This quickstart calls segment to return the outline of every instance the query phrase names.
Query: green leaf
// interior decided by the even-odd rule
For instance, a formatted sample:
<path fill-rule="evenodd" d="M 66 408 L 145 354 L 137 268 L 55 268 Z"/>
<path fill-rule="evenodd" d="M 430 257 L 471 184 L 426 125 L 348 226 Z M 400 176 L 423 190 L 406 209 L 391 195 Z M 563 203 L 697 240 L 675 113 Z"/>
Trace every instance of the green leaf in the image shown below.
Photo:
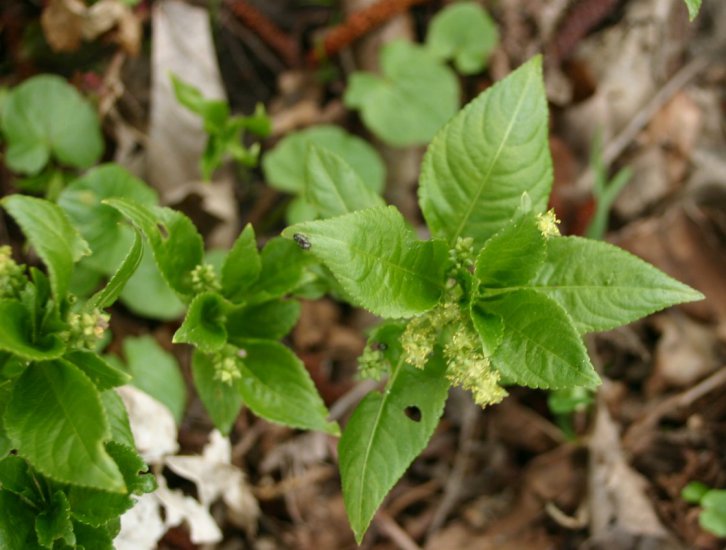
<path fill-rule="evenodd" d="M 692 21 L 695 19 L 699 12 L 701 7 L 702 0 L 684 0 L 686 4 L 688 10 L 689 16 L 689 20 Z"/>
<path fill-rule="evenodd" d="M 444 283 L 444 271 L 447 252 L 443 243 L 435 241 L 418 241 L 400 213 L 393 207 L 380 207 L 360 211 L 326 220 L 303 223 L 286 229 L 282 236 L 293 238 L 328 267 L 350 296 L 372 312 L 383 317 L 409 317 L 428 310 L 438 302 Z"/>
<path fill-rule="evenodd" d="M 64 359 L 68 361 L 83 371 L 96 386 L 100 392 L 127 384 L 132 378 L 125 372 L 118 369 L 105 361 L 94 352 L 86 351 L 74 351 L 65 355 Z"/>
<path fill-rule="evenodd" d="M 2 130 L 8 145 L 5 160 L 11 170 L 27 174 L 37 174 L 46 164 L 51 156 L 61 163 L 78 168 L 87 168 L 96 163 L 103 151 L 104 145 L 99 123 L 95 110 L 79 93 L 62 78 L 50 75 L 41 75 L 30 79 L 13 89 L 6 99 L 3 107 Z"/>
<path fill-rule="evenodd" d="M 703 509 L 699 517 L 699 523 L 702 528 L 721 538 L 726 537 L 726 490 L 711 490 L 702 498 L 701 503 Z"/>
<path fill-rule="evenodd" d="M 17 549 L 28 550 L 36 550 L 42 548 L 37 543 L 35 532 L 35 511 L 19 497 L 4 490 L 0 490 L 0 526 L 0 548 L 11 550 Z"/>
<path fill-rule="evenodd" d="M 403 364 L 396 369 L 383 393 L 371 392 L 359 404 L 346 426 L 338 447 L 344 501 L 349 520 L 359 545 L 375 513 L 386 495 L 403 474 L 415 458 L 423 451 L 439 421 L 448 393 L 449 384 L 444 374 L 445 366 L 440 356 L 435 356 L 423 370 Z"/>
<path fill-rule="evenodd" d="M 184 312 L 186 308 L 161 275 L 154 259 L 150 245 L 144 241 L 144 251 L 139 266 L 131 277 L 121 293 L 121 300 L 134 314 L 144 317 L 166 321 L 178 319 Z"/>
<path fill-rule="evenodd" d="M 103 442 L 109 438 L 109 429 L 98 392 L 93 384 L 77 367 L 62 361 L 31 364 L 16 382 L 4 416 L 6 430 L 18 451 L 32 466 L 47 476 L 58 481 L 123 493 L 125 489 L 122 477 L 116 465 L 103 447 Z"/>
<path fill-rule="evenodd" d="M 168 407 L 178 424 L 182 421 L 186 400 L 186 386 L 177 361 L 173 355 L 162 349 L 153 337 L 147 335 L 138 337 L 126 337 L 123 342 L 123 351 L 130 372 L 133 378 L 131 383 Z"/>
<path fill-rule="evenodd" d="M 65 350 L 65 344 L 57 335 L 52 334 L 34 338 L 33 333 L 33 322 L 31 315 L 23 304 L 16 300 L 0 300 L 0 349 L 14 354 L 28 360 L 40 360 L 53 359 L 61 356 Z"/>
<path fill-rule="evenodd" d="M 426 41 L 426 47 L 437 59 L 446 60 L 453 59 L 457 70 L 464 75 L 476 74 L 484 69 L 489 57 L 499 41 L 499 35 L 496 25 L 489 15 L 477 2 L 462 2 L 449 5 L 438 13 L 432 20 L 429 26 Z"/>
<path fill-rule="evenodd" d="M 235 343 L 245 339 L 255 338 L 277 340 L 287 335 L 297 322 L 300 315 L 300 304 L 296 301 L 282 299 L 246 306 L 238 307 L 228 312 L 226 328 L 229 342 Z"/>
<path fill-rule="evenodd" d="M 173 343 L 185 343 L 194 345 L 204 352 L 209 353 L 221 349 L 227 341 L 226 318 L 227 305 L 224 299 L 218 294 L 214 292 L 206 292 L 196 296 L 192 302 L 182 325 L 173 336 Z"/>
<path fill-rule="evenodd" d="M 388 144 L 394 146 L 407 146 L 427 143 L 456 112 L 459 106 L 459 87 L 456 75 L 447 67 L 441 64 L 423 48 L 406 41 L 395 41 L 383 47 L 380 60 L 382 76 L 365 73 L 355 73 L 351 76 L 344 97 L 345 106 L 360 110 L 364 125 Z"/>
<path fill-rule="evenodd" d="M 241 409 L 243 403 L 239 379 L 227 383 L 215 378 L 215 368 L 209 356 L 195 350 L 192 359 L 192 373 L 196 389 L 215 427 L 221 431 L 224 435 L 228 435 Z"/>
<path fill-rule="evenodd" d="M 711 488 L 701 482 L 690 482 L 685 486 L 681 492 L 681 497 L 686 501 L 693 504 L 699 504 L 701 500 L 710 489 Z"/>
<path fill-rule="evenodd" d="M 36 517 L 35 524 L 35 530 L 38 541 L 45 548 L 52 549 L 56 540 L 61 540 L 66 544 L 73 546 L 76 541 L 70 514 L 70 506 L 67 498 L 64 492 L 60 491 L 56 491 L 52 496 L 47 508 Z"/>
<path fill-rule="evenodd" d="M 608 330 L 635 320 L 675 304 L 703 299 L 702 294 L 671 278 L 639 258 L 615 246 L 602 242 L 576 237 L 559 237 L 548 240 L 546 261 L 531 284 L 541 292 L 558 302 L 568 313 L 580 333 Z"/>
<path fill-rule="evenodd" d="M 528 191 L 535 213 L 545 211 L 552 181 L 552 166 L 548 143 L 548 121 L 546 97 L 542 78 L 541 59 L 538 55 L 472 101 L 437 134 L 428 149 L 422 165 L 419 200 L 424 216 L 435 237 L 445 238 L 453 245 L 459 237 L 472 237 L 479 246 L 511 220 L 520 205 L 522 193 Z"/>
<path fill-rule="evenodd" d="M 206 131 L 209 132 L 223 128 L 229 116 L 229 107 L 226 101 L 222 100 L 210 100 L 205 98 L 198 88 L 183 81 L 173 74 L 170 75 L 174 93 L 177 100 L 185 107 L 194 113 L 200 115 L 203 119 Z"/>
<path fill-rule="evenodd" d="M 246 298 L 246 291 L 257 281 L 261 271 L 262 265 L 256 242 L 255 233 L 252 225 L 248 224 L 236 240 L 225 260 L 221 270 L 222 294 L 234 303 L 239 303 Z"/>
<path fill-rule="evenodd" d="M 7 402 L 10 396 L 12 386 L 11 382 L 0 382 L 0 460 L 6 457 L 12 449 L 12 444 L 5 430 L 3 417 Z"/>
<path fill-rule="evenodd" d="M 157 486 L 154 476 L 149 472 L 149 468 L 138 454 L 134 447 L 117 442 L 111 441 L 106 444 L 107 450 L 118 466 L 124 480 L 128 493 L 138 495 L 152 492 Z"/>
<path fill-rule="evenodd" d="M 503 338 L 492 358 L 492 363 L 499 371 L 506 382 L 534 388 L 559 389 L 577 386 L 596 387 L 601 381 L 591 364 L 585 346 L 567 314 L 557 303 L 535 290 L 524 289 L 498 295 L 491 299 L 478 302 L 477 307 L 488 313 L 500 316 L 504 326 Z"/>
<path fill-rule="evenodd" d="M 96 308 L 103 309 L 110 307 L 118 298 L 131 277 L 140 265 L 143 253 L 143 241 L 139 232 L 136 230 L 133 244 L 126 257 L 121 264 L 116 272 L 109 281 L 106 286 L 91 297 L 86 304 L 86 309 L 91 310 Z"/>
<path fill-rule="evenodd" d="M 3 198 L 1 203 L 22 229 L 25 236 L 48 268 L 54 297 L 58 303 L 65 298 L 74 263 L 90 252 L 87 244 L 72 225 L 63 210 L 56 205 L 46 200 L 16 194 Z"/>
<path fill-rule="evenodd" d="M 272 300 L 286 295 L 295 290 L 303 280 L 303 268 L 308 259 L 294 243 L 282 238 L 273 238 L 267 242 L 261 253 L 261 259 L 262 267 L 257 281 L 249 290 L 250 298 L 246 301 L 257 303 Z"/>
<path fill-rule="evenodd" d="M 203 261 L 204 251 L 203 239 L 190 219 L 180 212 L 167 208 L 157 207 L 151 208 L 121 199 L 107 199 L 105 203 L 117 209 L 144 233 L 153 251 L 155 260 L 165 280 L 182 298 L 188 300 L 195 294 L 190 273 Z"/>
<path fill-rule="evenodd" d="M 19 457 L 13 455 L 0 460 L 0 486 L 3 489 L 23 498 L 26 502 L 39 505 L 43 498 L 38 492 L 38 486 L 30 472 L 26 461 Z"/>
<path fill-rule="evenodd" d="M 71 182 L 59 195 L 58 204 L 66 213 L 73 224 L 88 243 L 92 252 L 83 262 L 105 275 L 111 275 L 116 271 L 132 247 L 134 239 L 134 231 L 129 227 L 121 223 L 124 218 L 117 210 L 103 203 L 105 199 L 118 198 L 139 203 L 149 207 L 156 205 L 158 201 L 156 192 L 145 183 L 117 164 L 107 164 L 92 169 L 82 177 Z"/>
<path fill-rule="evenodd" d="M 477 304 L 473 302 L 470 309 L 470 317 L 475 328 L 480 337 L 483 352 L 486 357 L 492 357 L 504 338 L 504 324 L 502 318 L 498 315 L 487 311 Z"/>
<path fill-rule="evenodd" d="M 349 134 L 338 126 L 321 125 L 293 133 L 281 140 L 275 148 L 264 156 L 262 166 L 267 184 L 280 190 L 297 194 L 302 193 L 305 186 L 305 166 L 307 151 L 311 144 L 328 149 L 342 157 L 352 168 L 369 188 L 378 194 L 382 191 L 385 181 L 385 168 L 382 160 L 374 148 L 361 138 Z"/>
<path fill-rule="evenodd" d="M 114 550 L 113 541 L 117 530 L 113 528 L 113 534 L 109 529 L 109 524 L 113 524 L 113 522 L 97 527 L 90 526 L 80 522 L 74 521 L 74 531 L 76 535 L 76 541 L 79 549 L 88 550 Z"/>
<path fill-rule="evenodd" d="M 110 440 L 127 446 L 133 448 L 135 444 L 126 408 L 121 398 L 115 390 L 111 389 L 100 393 L 101 401 L 109 424 L 111 440 Z"/>
<path fill-rule="evenodd" d="M 339 155 L 327 149 L 311 145 L 308 150 L 305 167 L 305 188 L 304 197 L 317 211 L 322 219 L 349 213 L 359 210 L 385 205 L 383 199 L 362 182 L 361 178 L 349 164 Z"/>
<path fill-rule="evenodd" d="M 296 428 L 323 431 L 337 436 L 339 430 L 336 423 L 327 421 L 328 412 L 302 362 L 287 348 L 278 342 L 263 340 L 250 340 L 245 342 L 243 348 L 247 354 L 240 368 L 242 375 L 240 382 L 240 389 L 244 403 L 257 415 L 271 421 Z"/>
<path fill-rule="evenodd" d="M 477 258 L 475 275 L 482 286 L 489 288 L 501 288 L 511 286 L 525 285 L 536 275 L 544 260 L 546 251 L 545 240 L 538 227 L 536 215 L 528 214 L 523 216 L 518 220 L 506 226 L 485 242 Z"/>

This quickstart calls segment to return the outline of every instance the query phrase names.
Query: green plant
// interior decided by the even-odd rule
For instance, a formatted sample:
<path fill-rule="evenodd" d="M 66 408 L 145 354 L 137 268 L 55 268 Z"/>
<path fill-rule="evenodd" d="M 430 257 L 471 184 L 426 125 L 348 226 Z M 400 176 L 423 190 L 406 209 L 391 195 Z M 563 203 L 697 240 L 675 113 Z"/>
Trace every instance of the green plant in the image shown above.
<path fill-rule="evenodd" d="M 702 0 L 684 0 L 688 10 L 689 14 L 689 18 L 692 22 L 696 17 L 700 10 Z"/>
<path fill-rule="evenodd" d="M 545 212 L 553 179 L 547 136 L 548 118 L 540 58 L 536 57 L 474 100 L 437 133 L 423 160 L 418 202 L 434 239 L 421 242 L 394 206 L 374 206 L 359 210 L 339 204 L 337 217 L 297 224 L 282 233 L 327 267 L 353 302 L 388 320 L 374 333 L 360 362 L 366 375 L 389 376 L 384 393 L 372 392 L 358 406 L 345 429 L 338 447 L 345 505 L 356 539 L 360 542 L 374 514 L 386 494 L 426 444 L 439 420 L 451 384 L 468 389 L 482 407 L 501 401 L 512 384 L 544 389 L 593 388 L 600 382 L 582 342 L 582 334 L 614 328 L 675 303 L 699 300 L 702 295 L 615 246 L 582 238 L 560 236 L 553 211 Z M 342 181 L 342 174 L 317 183 Z"/>
<path fill-rule="evenodd" d="M 720 489 L 713 489 L 700 482 L 691 482 L 684 487 L 681 494 L 682 498 L 688 502 L 700 505 L 702 509 L 699 515 L 699 523 L 703 529 L 718 537 L 726 538 L 726 490 Z"/>
<path fill-rule="evenodd" d="M 200 161 L 200 167 L 204 178 L 208 181 L 227 155 L 243 166 L 256 167 L 261 149 L 258 142 L 247 148 L 243 143 L 244 133 L 248 131 L 260 137 L 266 137 L 271 132 L 271 123 L 262 104 L 258 104 L 252 116 L 230 116 L 230 109 L 227 101 L 206 99 L 196 87 L 184 82 L 174 75 L 170 75 L 176 100 L 189 110 L 201 117 L 208 138 L 205 150 Z"/>
<path fill-rule="evenodd" d="M 287 218 L 292 223 L 314 219 L 319 215 L 317 209 L 306 197 L 306 165 L 310 148 L 315 147 L 324 148 L 340 156 L 351 168 L 358 178 L 372 191 L 378 195 L 382 192 L 385 182 L 385 165 L 374 148 L 361 138 L 349 134 L 339 127 L 328 125 L 320 125 L 291 134 L 280 141 L 275 148 L 263 157 L 262 166 L 267 183 L 273 188 L 296 195 L 288 207 Z"/>
<path fill-rule="evenodd" d="M 4 198 L 0 203 L 21 228 L 28 241 L 47 268 L 48 275 L 15 262 L 8 246 L 0 248 L 0 508 L 0 546 L 4 548 L 59 548 L 112 549 L 112 541 L 119 529 L 119 516 L 134 505 L 132 496 L 152 491 L 156 483 L 136 451 L 124 405 L 113 389 L 128 382 L 130 376 L 106 362 L 96 351 L 108 325 L 108 316 L 103 310 L 112 304 L 140 260 L 142 239 L 137 234 L 119 268 L 105 287 L 85 301 L 77 301 L 68 289 L 75 263 L 90 250 L 59 206 L 45 200 L 15 195 Z"/>
<path fill-rule="evenodd" d="M 29 79 L 11 90 L 3 100 L 2 132 L 7 144 L 5 162 L 12 171 L 29 177 L 18 182 L 22 188 L 55 196 L 64 186 L 64 175 L 61 168 L 65 166 L 79 169 L 88 168 L 97 162 L 102 155 L 104 144 L 97 115 L 91 105 L 71 86 L 62 78 L 50 75 L 41 75 Z"/>
<path fill-rule="evenodd" d="M 320 430 L 334 434 L 339 433 L 337 424 L 327 421 L 327 411 L 301 361 L 288 348 L 277 342 L 292 329 L 299 315 L 299 303 L 286 297 L 304 284 L 306 259 L 294 244 L 280 238 L 272 239 L 260 252 L 257 248 L 254 230 L 250 224 L 245 228 L 223 261 L 219 271 L 204 261 L 203 240 L 189 218 L 171 209 L 144 205 L 115 197 L 104 202 L 119 212 L 144 234 L 163 277 L 188 308 L 184 321 L 173 337 L 173 342 L 194 345 L 192 371 L 198 392 L 214 423 L 224 433 L 228 433 L 243 404 L 260 417 L 296 428 Z"/>
<path fill-rule="evenodd" d="M 469 75 L 481 72 L 486 66 L 489 57 L 499 41 L 499 35 L 498 30 L 494 22 L 480 4 L 473 2 L 460 2 L 451 5 L 438 12 L 431 22 L 427 34 L 426 47 L 436 58 L 444 61 L 453 60 L 455 67 L 460 74 Z"/>

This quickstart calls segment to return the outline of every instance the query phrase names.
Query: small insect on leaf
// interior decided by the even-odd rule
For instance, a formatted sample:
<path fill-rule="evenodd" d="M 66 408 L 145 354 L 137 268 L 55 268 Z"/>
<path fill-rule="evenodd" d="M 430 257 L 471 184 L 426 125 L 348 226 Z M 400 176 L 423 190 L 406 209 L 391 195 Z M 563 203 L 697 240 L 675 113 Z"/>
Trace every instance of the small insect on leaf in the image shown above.
<path fill-rule="evenodd" d="M 298 246 L 304 250 L 307 250 L 311 248 L 311 244 L 307 237 L 299 233 L 295 233 L 293 236 L 293 240 L 298 244 Z"/>

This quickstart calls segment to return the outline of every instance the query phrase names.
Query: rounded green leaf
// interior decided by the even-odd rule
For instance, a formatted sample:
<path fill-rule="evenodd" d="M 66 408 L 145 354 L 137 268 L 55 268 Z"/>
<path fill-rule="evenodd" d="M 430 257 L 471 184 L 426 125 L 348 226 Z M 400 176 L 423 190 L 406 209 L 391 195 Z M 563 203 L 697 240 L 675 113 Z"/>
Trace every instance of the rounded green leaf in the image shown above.
<path fill-rule="evenodd" d="M 384 46 L 381 56 L 382 77 L 366 73 L 354 73 L 351 77 L 344 98 L 345 106 L 360 110 L 363 123 L 387 144 L 401 147 L 428 143 L 436 133 L 456 112 L 459 106 L 459 87 L 457 77 L 449 68 L 442 64 L 423 48 L 406 41 L 397 41 Z"/>
<path fill-rule="evenodd" d="M 31 364 L 20 377 L 15 385 L 5 412 L 5 428 L 19 454 L 40 472 L 57 481 L 116 492 L 124 492 L 126 488 L 121 474 L 116 464 L 104 449 L 104 443 L 110 436 L 108 424 L 98 392 L 92 382 L 75 366 L 64 360 Z"/>
<path fill-rule="evenodd" d="M 0 350 L 6 351 L 28 360 L 47 360 L 59 357 L 65 352 L 65 344 L 56 334 L 52 334 L 34 338 L 33 334 L 31 314 L 21 302 L 14 300 L 0 300 Z"/>
<path fill-rule="evenodd" d="M 241 343 L 246 355 L 240 368 L 242 375 L 239 385 L 244 403 L 257 415 L 268 420 L 295 428 L 317 430 L 336 435 L 340 432 L 337 423 L 327 421 L 328 412 L 303 364 L 288 348 L 277 342 L 266 340 L 250 340 Z"/>
<path fill-rule="evenodd" d="M 225 382 L 215 377 L 215 367 L 210 357 L 195 349 L 192 359 L 192 374 L 197 392 L 215 427 L 225 435 L 229 434 L 243 404 L 242 396 L 240 388 L 241 381 L 237 379 Z"/>
<path fill-rule="evenodd" d="M 699 517 L 700 526 L 718 537 L 726 537 L 726 490 L 709 490 L 701 501 L 703 509 Z"/>
<path fill-rule="evenodd" d="M 173 342 L 191 344 L 197 347 L 203 352 L 208 353 L 221 349 L 227 341 L 226 320 L 227 303 L 220 295 L 214 292 L 206 292 L 196 296 L 191 303 L 183 323 L 173 336 Z"/>
<path fill-rule="evenodd" d="M 548 113 L 541 66 L 541 57 L 536 57 L 484 92 L 470 103 L 443 128 L 437 133 L 424 158 L 419 189 L 419 201 L 425 218 L 434 236 L 444 238 L 453 245 L 459 237 L 471 237 L 479 246 L 511 220 L 521 203 L 522 193 L 529 193 L 534 213 L 545 211 L 552 182 L 552 165 L 548 142 Z"/>
<path fill-rule="evenodd" d="M 32 175 L 40 172 L 51 156 L 61 163 L 78 168 L 87 168 L 97 162 L 103 151 L 104 144 L 97 115 L 90 103 L 62 78 L 50 75 L 41 75 L 30 79 L 13 89 L 5 100 L 2 112 L 2 130 L 8 145 L 5 159 L 9 168 L 14 171 Z"/>
<path fill-rule="evenodd" d="M 363 139 L 348 133 L 338 126 L 321 125 L 290 134 L 279 142 L 275 148 L 264 156 L 262 166 L 267 183 L 280 190 L 292 193 L 302 193 L 305 183 L 305 165 L 308 148 L 311 144 L 328 149 L 339 155 L 349 164 L 367 186 L 378 194 L 382 191 L 385 181 L 385 167 L 376 150 Z"/>
<path fill-rule="evenodd" d="M 490 55 L 498 43 L 499 35 L 496 25 L 489 15 L 477 2 L 460 2 L 448 6 L 438 13 L 432 20 L 429 26 L 426 43 L 427 48 L 436 58 L 444 60 L 453 60 L 457 69 L 461 74 L 468 75 L 477 73 L 483 70 Z"/>
<path fill-rule="evenodd" d="M 537 290 L 558 302 L 568 313 L 580 333 L 608 330 L 628 323 L 672 305 L 703 299 L 702 294 L 671 278 L 653 266 L 626 251 L 607 243 L 576 237 L 560 237 L 547 240 L 547 257 L 542 267 L 531 283 Z"/>

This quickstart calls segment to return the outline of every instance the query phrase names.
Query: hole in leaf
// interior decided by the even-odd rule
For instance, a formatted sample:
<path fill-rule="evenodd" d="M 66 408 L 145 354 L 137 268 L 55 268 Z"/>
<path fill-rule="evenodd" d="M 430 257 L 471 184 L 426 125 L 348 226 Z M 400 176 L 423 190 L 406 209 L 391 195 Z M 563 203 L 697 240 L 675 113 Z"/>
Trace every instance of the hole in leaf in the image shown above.
<path fill-rule="evenodd" d="M 161 224 L 162 223 L 157 223 L 157 228 L 163 238 L 166 239 L 169 237 L 169 233 L 165 225 Z"/>
<path fill-rule="evenodd" d="M 420 409 L 415 406 L 409 406 L 404 409 L 404 413 L 405 413 L 407 417 L 415 422 L 420 422 L 422 418 L 422 414 Z"/>

